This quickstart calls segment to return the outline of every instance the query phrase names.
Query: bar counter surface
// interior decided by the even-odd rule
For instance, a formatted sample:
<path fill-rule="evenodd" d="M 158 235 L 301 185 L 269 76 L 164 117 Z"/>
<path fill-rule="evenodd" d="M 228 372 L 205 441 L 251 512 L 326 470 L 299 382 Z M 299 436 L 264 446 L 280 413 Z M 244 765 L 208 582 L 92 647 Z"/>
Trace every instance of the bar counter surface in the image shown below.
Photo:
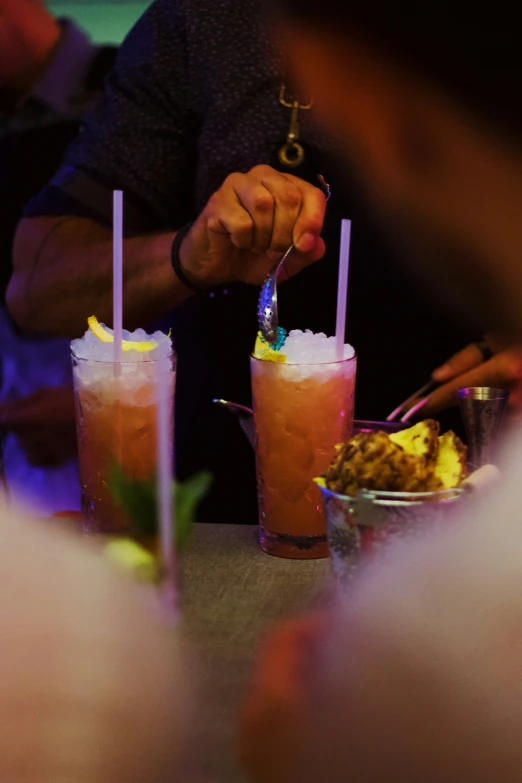
<path fill-rule="evenodd" d="M 198 524 L 183 558 L 182 569 L 182 624 L 192 646 L 198 686 L 198 742 L 204 755 L 204 780 L 232 783 L 242 783 L 247 780 L 241 773 L 235 756 L 237 714 L 259 642 L 265 632 L 277 621 L 311 607 L 325 598 L 330 580 L 330 560 L 285 560 L 265 554 L 259 549 L 256 525 Z"/>

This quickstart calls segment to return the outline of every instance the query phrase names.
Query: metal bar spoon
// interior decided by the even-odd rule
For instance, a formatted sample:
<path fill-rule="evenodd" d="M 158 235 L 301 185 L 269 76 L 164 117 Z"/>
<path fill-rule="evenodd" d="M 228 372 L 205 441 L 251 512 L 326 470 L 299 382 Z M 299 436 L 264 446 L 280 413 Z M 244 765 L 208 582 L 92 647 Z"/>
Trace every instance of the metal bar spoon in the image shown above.
<path fill-rule="evenodd" d="M 278 276 L 287 260 L 295 248 L 293 242 L 282 257 L 275 265 L 272 270 L 267 276 L 263 284 L 259 295 L 257 312 L 258 322 L 258 328 L 266 342 L 272 344 L 276 341 L 278 332 L 278 314 L 277 281 Z M 323 176 L 319 174 L 318 178 L 319 182 L 328 202 L 331 194 L 330 186 L 326 182 Z"/>
<path fill-rule="evenodd" d="M 222 399 L 213 399 L 213 403 L 227 410 L 236 416 L 243 431 L 252 447 L 255 448 L 255 436 L 254 413 L 252 409 L 248 407 Z M 359 432 L 367 432 L 382 431 L 390 433 L 399 431 L 409 426 L 400 422 L 380 422 L 360 420 L 354 421 L 353 435 Z"/>

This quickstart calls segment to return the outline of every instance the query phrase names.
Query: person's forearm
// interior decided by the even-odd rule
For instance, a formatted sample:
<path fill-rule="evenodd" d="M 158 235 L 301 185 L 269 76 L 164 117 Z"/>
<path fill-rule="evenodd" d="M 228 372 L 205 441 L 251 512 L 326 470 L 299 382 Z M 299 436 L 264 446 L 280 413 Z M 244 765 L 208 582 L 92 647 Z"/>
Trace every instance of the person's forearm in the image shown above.
<path fill-rule="evenodd" d="M 18 227 L 14 250 L 14 272 L 7 291 L 7 301 L 9 309 L 16 322 L 25 330 L 67 337 L 77 336 L 84 332 L 87 317 L 94 314 L 102 321 L 112 325 L 112 237 L 109 229 L 90 220 L 72 217 L 47 217 L 24 219 Z M 171 266 L 170 252 L 174 233 L 126 239 L 124 243 L 124 325 L 128 328 L 135 328 L 163 315 L 186 299 L 191 293 L 177 278 Z"/>

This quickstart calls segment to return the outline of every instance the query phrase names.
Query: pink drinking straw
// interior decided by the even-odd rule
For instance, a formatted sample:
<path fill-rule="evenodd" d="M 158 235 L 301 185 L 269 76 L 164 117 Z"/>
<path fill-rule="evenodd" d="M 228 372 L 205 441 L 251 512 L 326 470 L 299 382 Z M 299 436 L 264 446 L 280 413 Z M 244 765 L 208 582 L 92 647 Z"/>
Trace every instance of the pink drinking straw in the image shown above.
<path fill-rule="evenodd" d="M 168 359 L 160 359 L 157 363 L 156 383 L 157 387 L 157 498 L 158 527 L 160 532 L 160 546 L 164 578 L 163 597 L 169 609 L 177 617 L 177 591 L 175 565 L 174 516 L 174 501 L 172 489 L 173 467 L 173 457 L 171 445 L 171 433 L 173 424 L 171 418 L 171 390 L 170 385 L 172 381 Z"/>
<path fill-rule="evenodd" d="M 343 219 L 341 225 L 341 239 L 339 259 L 339 267 L 337 301 L 336 336 L 336 360 L 341 361 L 344 357 L 344 346 L 345 340 L 346 318 L 350 249 L 351 227 L 351 220 Z"/>
<path fill-rule="evenodd" d="M 118 364 L 122 361 L 122 335 L 123 281 L 123 192 L 116 189 L 113 193 L 113 322 L 114 344 L 114 362 Z"/>

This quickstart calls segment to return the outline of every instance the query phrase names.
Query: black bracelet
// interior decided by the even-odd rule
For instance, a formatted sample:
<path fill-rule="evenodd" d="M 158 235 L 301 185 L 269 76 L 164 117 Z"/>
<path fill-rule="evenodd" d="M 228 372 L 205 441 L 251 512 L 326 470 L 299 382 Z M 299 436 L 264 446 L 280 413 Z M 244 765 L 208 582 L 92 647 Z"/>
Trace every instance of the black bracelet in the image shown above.
<path fill-rule="evenodd" d="M 174 272 L 183 285 L 195 293 L 203 293 L 207 290 L 202 287 L 197 286 L 188 279 L 181 265 L 180 254 L 180 250 L 182 242 L 185 237 L 189 232 L 194 224 L 192 221 L 179 228 L 174 238 L 171 249 L 171 261 Z"/>

